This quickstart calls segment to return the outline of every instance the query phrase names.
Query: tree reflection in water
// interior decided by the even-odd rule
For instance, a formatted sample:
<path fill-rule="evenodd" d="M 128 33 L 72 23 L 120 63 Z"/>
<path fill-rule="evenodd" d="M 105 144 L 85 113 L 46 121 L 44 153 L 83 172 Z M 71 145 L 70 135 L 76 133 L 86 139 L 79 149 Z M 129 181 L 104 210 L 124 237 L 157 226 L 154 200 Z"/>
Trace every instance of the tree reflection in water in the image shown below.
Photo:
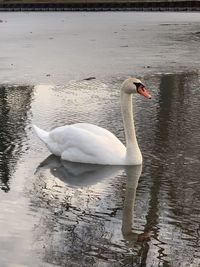
<path fill-rule="evenodd" d="M 0 88 L 0 188 L 7 193 L 10 189 L 9 181 L 11 176 L 15 169 L 15 165 L 17 162 L 23 149 L 22 141 L 25 135 L 25 127 L 28 123 L 27 118 L 31 103 L 31 99 L 33 87 L 29 86 L 6 86 L 1 85 Z"/>

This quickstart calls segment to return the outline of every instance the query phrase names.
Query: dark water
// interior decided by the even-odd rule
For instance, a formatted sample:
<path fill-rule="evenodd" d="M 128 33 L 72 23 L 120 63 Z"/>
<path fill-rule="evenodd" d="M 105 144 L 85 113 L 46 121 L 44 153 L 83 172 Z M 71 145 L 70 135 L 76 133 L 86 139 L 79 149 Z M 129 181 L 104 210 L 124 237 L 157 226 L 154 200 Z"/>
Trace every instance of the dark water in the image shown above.
<path fill-rule="evenodd" d="M 137 95 L 134 103 L 135 117 L 138 139 L 144 158 L 143 167 L 132 167 L 126 168 L 77 164 L 61 161 L 55 157 L 49 157 L 49 153 L 42 143 L 35 137 L 31 127 L 31 122 L 47 130 L 65 123 L 88 122 L 108 128 L 124 142 L 124 135 L 119 103 L 119 86 L 123 79 L 100 81 L 96 80 L 86 81 L 72 81 L 64 87 L 42 85 L 33 87 L 23 86 L 0 86 L 1 129 L 0 134 L 0 256 L 1 266 L 105 266 L 152 266 L 195 267 L 200 266 L 200 189 L 199 184 L 200 162 L 200 122 L 199 118 L 200 110 L 200 75 L 196 72 L 160 75 L 142 77 L 154 98 L 150 101 Z"/>

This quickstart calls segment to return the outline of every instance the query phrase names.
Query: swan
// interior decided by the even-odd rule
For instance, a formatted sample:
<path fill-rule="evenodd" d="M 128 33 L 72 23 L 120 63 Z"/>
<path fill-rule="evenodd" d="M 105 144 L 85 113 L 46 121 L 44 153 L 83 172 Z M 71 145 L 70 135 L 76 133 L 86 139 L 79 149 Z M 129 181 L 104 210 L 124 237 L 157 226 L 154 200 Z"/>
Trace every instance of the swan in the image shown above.
<path fill-rule="evenodd" d="M 124 81 L 121 86 L 120 98 L 121 104 L 121 110 L 123 119 L 125 134 L 126 148 L 122 143 L 114 134 L 104 128 L 92 124 L 84 123 L 80 123 L 58 127 L 48 132 L 41 129 L 34 125 L 32 125 L 37 135 L 46 145 L 50 152 L 57 156 L 61 157 L 61 159 L 73 162 L 107 165 L 138 165 L 142 164 L 142 155 L 138 145 L 135 130 L 132 106 L 132 94 L 138 93 L 150 99 L 151 97 L 142 82 L 136 78 L 130 77 Z"/>

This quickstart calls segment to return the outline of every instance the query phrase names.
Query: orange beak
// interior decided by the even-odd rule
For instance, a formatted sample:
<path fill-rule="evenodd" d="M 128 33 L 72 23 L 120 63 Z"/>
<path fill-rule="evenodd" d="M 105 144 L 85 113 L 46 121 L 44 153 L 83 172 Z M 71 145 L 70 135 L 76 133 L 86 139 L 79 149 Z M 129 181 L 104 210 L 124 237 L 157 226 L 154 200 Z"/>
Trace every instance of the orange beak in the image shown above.
<path fill-rule="evenodd" d="M 137 90 L 138 93 L 149 99 L 151 99 L 151 96 L 143 85 L 140 85 Z"/>

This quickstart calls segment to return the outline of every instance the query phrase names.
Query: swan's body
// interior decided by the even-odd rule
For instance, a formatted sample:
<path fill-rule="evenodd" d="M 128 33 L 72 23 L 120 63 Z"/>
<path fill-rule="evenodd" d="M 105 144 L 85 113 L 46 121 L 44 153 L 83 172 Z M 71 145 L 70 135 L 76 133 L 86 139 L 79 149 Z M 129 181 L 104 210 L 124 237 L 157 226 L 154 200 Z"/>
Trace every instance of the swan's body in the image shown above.
<path fill-rule="evenodd" d="M 37 134 L 40 138 L 47 146 L 50 151 L 57 156 L 61 156 L 62 159 L 74 162 L 87 163 L 98 164 L 121 165 L 126 154 L 126 148 L 112 133 L 105 129 L 92 124 L 80 123 L 76 124 L 63 126 L 56 128 L 50 132 L 41 132 L 41 130 L 35 126 L 34 127 Z"/>
<path fill-rule="evenodd" d="M 144 87 L 138 79 L 133 78 L 129 78 L 122 83 L 121 94 L 121 102 L 127 147 L 125 147 L 117 137 L 107 130 L 92 124 L 82 123 L 64 126 L 56 128 L 49 132 L 47 132 L 35 126 L 33 126 L 38 136 L 46 145 L 51 152 L 57 156 L 59 156 L 64 160 L 75 162 L 108 165 L 138 165 L 142 163 L 142 156 L 137 142 L 134 125 L 132 109 L 132 100 L 131 93 L 134 93 L 140 86 Z M 150 97 L 150 95 L 143 94 L 147 97 Z"/>

